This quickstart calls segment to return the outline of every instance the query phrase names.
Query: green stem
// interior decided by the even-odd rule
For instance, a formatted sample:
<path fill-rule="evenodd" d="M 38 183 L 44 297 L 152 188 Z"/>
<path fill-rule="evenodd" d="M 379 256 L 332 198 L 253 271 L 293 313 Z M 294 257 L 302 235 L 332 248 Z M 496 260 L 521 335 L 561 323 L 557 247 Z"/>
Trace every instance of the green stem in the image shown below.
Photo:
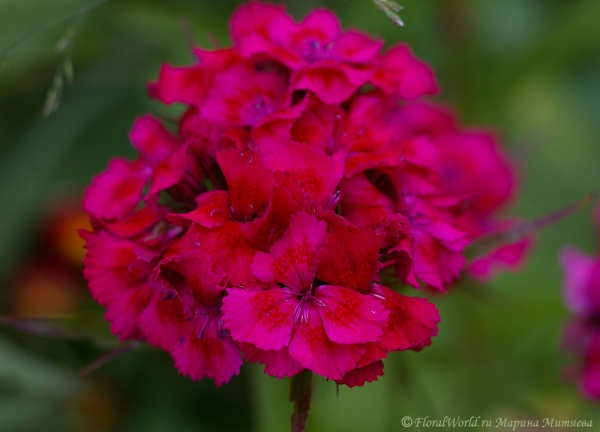
<path fill-rule="evenodd" d="M 294 376 L 291 381 L 290 390 L 290 401 L 294 403 L 294 410 L 291 419 L 291 432 L 304 432 L 310 411 L 310 405 L 312 390 L 312 371 L 308 370 L 308 369 Z"/>

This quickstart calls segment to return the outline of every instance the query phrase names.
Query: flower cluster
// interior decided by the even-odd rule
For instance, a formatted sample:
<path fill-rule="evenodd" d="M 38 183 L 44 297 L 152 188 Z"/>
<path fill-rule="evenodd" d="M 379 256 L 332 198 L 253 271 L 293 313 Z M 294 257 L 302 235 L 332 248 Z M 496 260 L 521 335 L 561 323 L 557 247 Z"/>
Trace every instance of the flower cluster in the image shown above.
<path fill-rule="evenodd" d="M 306 369 L 351 387 L 375 380 L 384 373 L 382 360 L 390 351 L 421 350 L 437 332 L 438 310 L 427 300 L 402 294 L 385 285 L 401 283 L 419 288 L 421 283 L 442 292 L 458 276 L 465 263 L 464 248 L 496 224 L 492 214 L 512 196 L 516 182 L 491 133 L 461 130 L 450 110 L 415 99 L 438 92 L 433 72 L 403 44 L 382 51 L 383 42 L 357 31 L 343 31 L 334 13 L 316 9 L 298 24 L 280 6 L 254 1 L 237 9 L 231 21 L 232 48 L 210 51 L 197 49 L 198 63 L 190 67 L 163 66 L 158 80 L 149 86 L 150 95 L 167 104 L 180 103 L 187 107 L 174 133 L 152 116 L 137 119 L 129 136 L 139 156 L 134 162 L 116 157 L 87 189 L 83 204 L 93 220 L 94 231 L 85 233 L 88 251 L 85 261 L 85 275 L 95 299 L 106 308 L 112 331 L 123 339 L 140 338 L 171 353 L 180 372 L 195 379 L 209 377 L 222 384 L 238 373 L 243 359 L 264 364 L 266 373 L 277 377 L 292 376 Z"/>
<path fill-rule="evenodd" d="M 572 247 L 567 247 L 561 253 L 561 261 L 565 275 L 564 294 L 566 304 L 575 317 L 566 330 L 564 338 L 566 348 L 582 359 L 581 369 L 578 373 L 581 377 L 581 389 L 583 393 L 592 398 L 600 400 L 600 254 L 589 256 Z M 600 232 L 600 205 L 595 210 L 594 214 L 599 234 Z"/>

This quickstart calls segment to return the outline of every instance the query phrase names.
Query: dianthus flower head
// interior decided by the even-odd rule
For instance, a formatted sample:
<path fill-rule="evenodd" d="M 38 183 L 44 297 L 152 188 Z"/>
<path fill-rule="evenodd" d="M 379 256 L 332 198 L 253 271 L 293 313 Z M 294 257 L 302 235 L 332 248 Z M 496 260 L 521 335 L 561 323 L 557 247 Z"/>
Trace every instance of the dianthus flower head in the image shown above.
<path fill-rule="evenodd" d="M 515 178 L 491 133 L 461 130 L 449 109 L 416 99 L 438 92 L 432 70 L 401 44 L 384 51 L 382 42 L 358 31 L 344 31 L 333 13 L 316 9 L 298 23 L 280 6 L 254 1 L 237 9 L 231 21 L 232 47 L 212 51 L 197 49 L 198 63 L 188 67 L 162 66 L 158 80 L 149 85 L 150 95 L 167 104 L 180 103 L 186 107 L 176 131 L 169 130 L 151 115 L 136 120 L 130 138 L 139 156 L 135 161 L 116 158 L 89 185 L 83 203 L 93 222 L 93 232 L 86 232 L 85 274 L 94 298 L 106 308 L 112 331 L 122 339 L 142 339 L 171 353 L 180 372 L 194 379 L 213 378 L 218 386 L 239 372 L 243 360 L 265 364 L 265 373 L 280 378 L 308 370 L 347 386 L 363 385 L 383 375 L 383 360 L 390 351 L 421 350 L 438 332 L 439 313 L 430 301 L 397 292 L 388 286 L 399 282 L 418 288 L 423 284 L 443 292 L 459 275 L 465 263 L 464 247 L 495 225 L 494 214 L 514 193 Z"/>

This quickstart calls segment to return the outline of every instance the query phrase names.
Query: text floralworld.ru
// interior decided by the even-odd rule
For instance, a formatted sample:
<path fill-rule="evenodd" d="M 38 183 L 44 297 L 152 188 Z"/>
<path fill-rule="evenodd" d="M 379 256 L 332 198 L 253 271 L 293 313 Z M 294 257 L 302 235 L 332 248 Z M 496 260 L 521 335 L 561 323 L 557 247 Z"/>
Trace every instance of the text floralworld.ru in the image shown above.
<path fill-rule="evenodd" d="M 476 428 L 483 427 L 516 430 L 523 428 L 589 428 L 593 427 L 593 420 L 565 420 L 550 418 L 545 418 L 541 420 L 526 420 L 520 419 L 516 420 L 507 418 L 483 419 L 479 416 L 472 416 L 466 419 L 459 417 L 449 417 L 447 416 L 442 419 L 433 419 L 427 416 L 413 418 L 406 415 L 401 422 L 404 427 L 413 427 L 417 428 L 421 427 L 428 428 L 434 427 L 447 428 Z"/>

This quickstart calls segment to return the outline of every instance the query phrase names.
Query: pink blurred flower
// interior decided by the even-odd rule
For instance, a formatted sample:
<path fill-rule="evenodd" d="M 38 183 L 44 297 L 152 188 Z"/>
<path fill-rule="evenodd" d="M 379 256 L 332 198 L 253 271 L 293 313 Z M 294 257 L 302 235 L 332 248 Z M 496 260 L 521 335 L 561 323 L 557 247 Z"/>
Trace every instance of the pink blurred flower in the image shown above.
<path fill-rule="evenodd" d="M 564 297 L 566 305 L 574 316 L 573 320 L 567 327 L 564 337 L 565 347 L 576 354 L 581 359 L 580 380 L 580 387 L 583 393 L 589 397 L 600 400 L 600 260 L 600 254 L 590 255 L 585 254 L 571 246 L 561 250 L 560 259 L 564 273 Z M 600 206 L 597 206 L 594 213 L 598 229 L 600 233 Z"/>

